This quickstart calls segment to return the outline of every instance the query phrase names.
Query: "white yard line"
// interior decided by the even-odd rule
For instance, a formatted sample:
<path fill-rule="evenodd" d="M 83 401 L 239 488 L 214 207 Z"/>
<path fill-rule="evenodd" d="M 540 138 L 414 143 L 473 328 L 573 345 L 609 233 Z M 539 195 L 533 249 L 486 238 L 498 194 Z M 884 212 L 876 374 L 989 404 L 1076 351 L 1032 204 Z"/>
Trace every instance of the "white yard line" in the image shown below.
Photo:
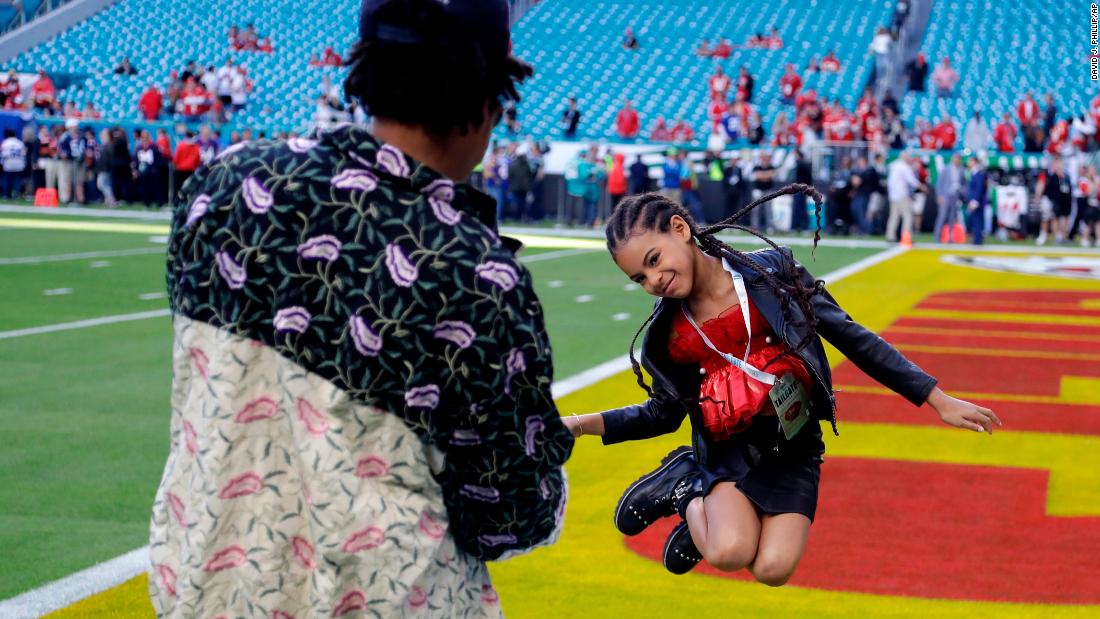
<path fill-rule="evenodd" d="M 148 247 L 123 250 L 86 252 L 39 256 L 32 256 L 8 258 L 0 258 L 0 265 L 39 264 L 43 263 L 67 261 L 112 257 L 120 257 L 163 253 L 167 252 L 165 247 Z"/>
<path fill-rule="evenodd" d="M 14 619 L 29 619 L 50 613 L 125 582 L 147 571 L 149 547 L 146 546 L 4 601 L 0 601 L 0 617 Z M 630 368 L 629 356 L 624 355 L 553 384 L 551 391 L 555 399 L 561 398 L 609 378 Z M 900 247 L 873 255 L 825 275 L 820 278 L 831 284 L 890 259 L 906 251 Z M 160 315 L 167 315 L 169 310 L 160 310 Z"/>
<path fill-rule="evenodd" d="M 64 323 L 6 331 L 0 332 L 0 340 L 80 329 L 105 325 L 169 316 L 171 311 L 167 309 L 159 309 L 150 311 L 110 316 Z M 0 617 L 4 616 L 0 612 Z"/>

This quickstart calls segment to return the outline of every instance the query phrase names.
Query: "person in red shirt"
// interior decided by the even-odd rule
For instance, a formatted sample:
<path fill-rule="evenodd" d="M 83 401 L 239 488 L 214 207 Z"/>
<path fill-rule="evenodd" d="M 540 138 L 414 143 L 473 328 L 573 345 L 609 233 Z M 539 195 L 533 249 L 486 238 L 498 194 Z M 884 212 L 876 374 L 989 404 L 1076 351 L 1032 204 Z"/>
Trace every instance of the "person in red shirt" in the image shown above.
<path fill-rule="evenodd" d="M 1069 136 L 1069 126 L 1067 121 L 1064 119 L 1056 122 L 1051 129 L 1048 142 L 1047 149 L 1048 154 L 1055 156 L 1061 156 Z"/>
<path fill-rule="evenodd" d="M 177 204 L 180 194 L 180 189 L 195 172 L 201 163 L 201 153 L 200 148 L 195 140 L 195 136 L 192 131 L 188 131 L 185 139 L 180 141 L 177 145 L 173 160 L 173 165 L 175 169 L 175 179 L 174 184 L 177 194 L 177 200 L 173 202 Z"/>
<path fill-rule="evenodd" d="M 821 61 L 820 68 L 822 72 L 839 72 L 841 69 L 841 63 L 836 55 L 835 51 L 830 50 Z"/>
<path fill-rule="evenodd" d="M 9 71 L 7 79 L 0 87 L 0 103 L 6 109 L 13 109 L 22 107 L 22 96 L 20 83 L 16 71 L 13 69 Z"/>
<path fill-rule="evenodd" d="M 957 130 L 953 121 L 950 117 L 943 117 L 934 129 L 937 140 L 937 145 L 940 150 L 954 150 L 957 140 Z"/>
<path fill-rule="evenodd" d="M 938 137 L 931 123 L 923 119 L 917 119 L 915 124 L 920 144 L 920 148 L 927 150 L 936 150 L 938 145 Z"/>
<path fill-rule="evenodd" d="M 672 140 L 680 143 L 693 141 L 695 137 L 693 129 L 681 118 L 677 120 L 677 122 L 672 129 Z"/>
<path fill-rule="evenodd" d="M 1029 90 L 1025 95 L 1024 99 L 1018 104 L 1017 111 L 1017 116 L 1022 129 L 1032 126 L 1038 122 L 1040 115 L 1039 107 L 1031 92 Z"/>
<path fill-rule="evenodd" d="M 162 155 L 166 159 L 172 159 L 172 152 L 170 140 L 166 131 L 164 128 L 158 128 L 157 131 L 156 144 Z"/>
<path fill-rule="evenodd" d="M 795 102 L 796 111 L 800 112 L 809 104 L 816 104 L 817 94 L 814 89 L 807 89 L 806 91 L 802 92 L 796 97 Z"/>
<path fill-rule="evenodd" d="M 56 100 L 56 88 L 50 77 L 46 74 L 45 69 L 38 68 L 38 78 L 32 86 L 31 91 L 32 104 L 35 109 L 50 114 Z"/>
<path fill-rule="evenodd" d="M 138 105 L 139 110 L 144 120 L 151 121 L 155 121 L 159 119 L 161 113 L 164 108 L 164 99 L 158 87 L 154 84 L 150 83 L 145 91 L 140 97 Z"/>
<path fill-rule="evenodd" d="M 727 39 L 721 39 L 719 43 L 711 50 L 711 56 L 717 58 L 729 58 L 732 51 L 732 46 Z"/>
<path fill-rule="evenodd" d="M 880 117 L 880 107 L 869 87 L 864 89 L 864 93 L 857 103 L 855 112 L 861 126 L 865 125 L 868 119 L 872 117 Z"/>
<path fill-rule="evenodd" d="M 660 142 L 667 142 L 672 141 L 673 137 L 671 132 L 667 126 L 666 122 L 662 117 L 658 117 L 652 130 L 650 137 L 651 141 Z"/>
<path fill-rule="evenodd" d="M 710 47 L 707 39 L 703 39 L 700 43 L 696 51 L 696 54 L 701 57 L 709 57 L 712 55 L 712 51 Z"/>
<path fill-rule="evenodd" d="M 802 87 L 802 80 L 796 72 L 794 64 L 787 63 L 785 73 L 780 80 L 779 84 L 780 88 L 781 99 L 785 104 L 790 105 L 794 104 L 799 93 Z"/>
<path fill-rule="evenodd" d="M 777 50 L 782 48 L 784 44 L 783 40 L 777 29 L 773 27 L 768 36 L 764 40 L 764 46 L 768 49 Z"/>
<path fill-rule="evenodd" d="M 633 109 L 631 101 L 627 100 L 622 108 L 618 113 L 616 120 L 616 130 L 619 136 L 624 139 L 633 139 L 637 137 L 639 131 L 640 125 L 639 117 L 637 111 Z"/>
<path fill-rule="evenodd" d="M 708 109 L 708 116 L 712 123 L 712 127 L 720 125 L 723 117 L 729 110 L 730 106 L 723 97 L 716 95 L 712 95 L 711 103 Z"/>
<path fill-rule="evenodd" d="M 755 81 L 749 72 L 747 66 L 742 65 L 736 84 L 738 98 L 747 102 L 751 102 L 754 88 Z"/>
<path fill-rule="evenodd" d="M 1011 121 L 1010 113 L 1003 113 L 1002 122 L 995 127 L 994 134 L 994 140 L 997 146 L 998 151 L 1004 153 L 1009 153 L 1014 152 L 1015 148 L 1014 143 L 1018 132 L 1015 126 Z"/>
<path fill-rule="evenodd" d="M 333 47 L 330 46 L 325 48 L 321 61 L 322 66 L 329 66 L 338 67 L 343 65 L 343 60 L 341 56 L 335 52 Z"/>
<path fill-rule="evenodd" d="M 709 86 L 711 97 L 719 97 L 724 100 L 728 98 L 728 94 L 731 84 L 731 80 L 724 72 L 721 66 L 718 66 L 709 81 Z"/>
<path fill-rule="evenodd" d="M 202 116 L 210 111 L 212 103 L 212 98 L 210 94 L 201 83 L 197 83 L 194 78 L 189 78 L 184 87 L 180 100 L 182 107 L 182 114 L 186 120 L 193 122 L 201 120 Z"/>

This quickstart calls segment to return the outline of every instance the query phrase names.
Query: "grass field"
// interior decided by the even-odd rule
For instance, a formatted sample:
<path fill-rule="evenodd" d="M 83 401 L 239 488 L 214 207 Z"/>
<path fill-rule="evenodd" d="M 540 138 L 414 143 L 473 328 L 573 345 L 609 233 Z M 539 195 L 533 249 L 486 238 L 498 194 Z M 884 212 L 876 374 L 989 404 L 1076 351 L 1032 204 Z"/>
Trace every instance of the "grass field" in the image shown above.
<path fill-rule="evenodd" d="M 649 558 L 657 535 L 624 541 L 611 526 L 610 513 L 623 487 L 687 437 L 686 431 L 638 444 L 602 448 L 597 439 L 582 439 L 568 465 L 572 488 L 565 535 L 557 546 L 490 567 L 509 617 L 590 616 L 686 616 L 733 608 L 753 616 L 1100 616 L 1099 559 L 1076 549 L 1100 547 L 1100 443 L 1100 389 L 1098 361 L 1088 357 L 1100 341 L 1100 283 L 982 271 L 942 263 L 939 252 L 918 250 L 901 255 L 831 285 L 833 292 L 858 320 L 883 333 L 943 380 L 945 388 L 973 392 L 1004 413 L 1007 430 L 990 439 L 937 426 L 933 414 L 881 393 L 834 353 L 841 395 L 841 440 L 829 440 L 829 461 L 823 470 L 822 505 L 805 562 L 791 585 L 778 590 L 706 573 L 674 578 Z M 146 544 L 149 509 L 167 451 L 170 331 L 166 314 L 53 332 L 25 332 L 38 327 L 163 310 L 163 223 L 0 214 L 0 493 L 0 601 Z M 603 251 L 532 246 L 524 252 L 546 312 L 559 380 L 621 356 L 653 301 L 628 283 Z M 63 611 L 60 616 L 150 616 L 143 576 Z M 627 371 L 559 399 L 562 413 L 594 411 L 639 400 L 642 394 Z M 878 253 L 882 250 L 822 247 L 812 262 L 806 248 L 795 247 L 796 255 L 821 275 Z M 1008 306 L 1037 293 L 1057 296 L 1042 302 L 1031 323 L 1012 322 Z M 1019 353 L 1041 349 L 1053 369 L 1028 380 Z M 961 290 L 1005 291 L 974 307 L 944 293 Z M 1057 574 L 1059 562 L 1074 563 L 1064 579 L 1042 577 L 1026 564 Z M 1054 327 L 1067 321 L 1080 342 Z M 1025 341 L 1022 331 L 1049 335 Z M 969 517 L 961 530 L 953 511 Z"/>

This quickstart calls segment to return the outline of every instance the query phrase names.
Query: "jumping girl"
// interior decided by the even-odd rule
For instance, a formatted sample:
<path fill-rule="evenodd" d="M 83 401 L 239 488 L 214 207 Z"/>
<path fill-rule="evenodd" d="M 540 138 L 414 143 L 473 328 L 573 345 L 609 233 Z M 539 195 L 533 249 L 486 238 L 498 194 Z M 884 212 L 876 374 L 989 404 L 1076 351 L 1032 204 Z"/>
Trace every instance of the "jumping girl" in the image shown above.
<path fill-rule="evenodd" d="M 630 359 L 639 384 L 651 398 L 646 403 L 600 413 L 566 417 L 565 423 L 575 435 L 601 435 L 605 444 L 644 439 L 677 430 L 686 415 L 692 423 L 692 446 L 673 450 L 657 468 L 628 487 L 615 511 L 615 524 L 624 535 L 636 535 L 661 517 L 678 514 L 682 519 L 665 542 L 662 562 L 673 574 L 687 573 L 702 559 L 724 572 L 747 568 L 758 581 L 775 587 L 787 583 L 801 558 L 815 513 L 824 445 L 819 420 L 829 421 L 836 433 L 835 402 L 822 336 L 867 374 L 919 407 L 927 402 L 947 425 L 988 433 L 1002 423 L 991 410 L 948 396 L 936 386 L 937 381 L 876 335 L 851 319 L 819 282 L 794 260 L 790 250 L 735 222 L 761 204 L 781 195 L 805 193 L 821 207 L 822 195 L 807 185 L 790 185 L 751 204 L 723 222 L 700 230 L 684 207 L 656 193 L 626 198 L 611 215 L 606 228 L 607 246 L 616 264 L 648 293 L 660 299 L 631 342 Z M 762 238 L 771 248 L 744 254 L 719 241 L 714 233 L 731 227 Z M 641 365 L 633 355 L 638 336 L 652 323 L 642 343 Z M 653 379 L 652 388 L 643 379 L 642 365 Z"/>

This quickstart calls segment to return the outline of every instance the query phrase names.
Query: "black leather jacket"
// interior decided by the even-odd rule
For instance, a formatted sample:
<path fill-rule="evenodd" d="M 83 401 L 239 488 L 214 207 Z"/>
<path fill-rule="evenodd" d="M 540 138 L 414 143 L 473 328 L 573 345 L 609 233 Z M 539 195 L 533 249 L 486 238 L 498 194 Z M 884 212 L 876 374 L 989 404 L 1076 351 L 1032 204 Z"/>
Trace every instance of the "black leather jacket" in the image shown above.
<path fill-rule="evenodd" d="M 691 401 L 698 397 L 702 377 L 699 366 L 674 363 L 668 357 L 668 336 L 673 318 L 682 305 L 679 300 L 662 298 L 657 301 L 657 313 L 643 340 L 640 362 L 652 378 L 654 397 L 644 403 L 602 412 L 605 431 L 604 444 L 649 438 L 677 430 L 686 415 L 691 419 L 693 430 L 693 446 L 700 460 L 707 463 L 706 453 L 711 440 L 702 430 L 701 409 Z M 833 394 L 831 372 L 821 339 L 825 338 L 866 374 L 918 406 L 922 405 L 937 383 L 936 379 L 922 370 L 880 337 L 854 321 L 836 302 L 826 290 L 812 299 L 817 321 L 817 336 L 797 354 L 805 364 L 815 384 L 812 396 L 812 413 L 816 419 L 829 421 L 836 434 L 835 398 Z M 792 349 L 805 335 L 805 328 L 787 323 L 780 305 L 780 299 L 759 273 L 730 262 L 744 277 L 749 297 L 776 333 Z M 775 250 L 768 249 L 746 254 L 770 273 L 783 278 L 782 256 Z M 815 278 L 803 267 L 797 264 L 797 275 L 805 285 L 813 285 Z M 802 321 L 803 315 L 797 304 L 791 303 L 790 311 L 795 321 Z M 784 247 L 780 249 L 790 258 L 790 250 Z"/>

